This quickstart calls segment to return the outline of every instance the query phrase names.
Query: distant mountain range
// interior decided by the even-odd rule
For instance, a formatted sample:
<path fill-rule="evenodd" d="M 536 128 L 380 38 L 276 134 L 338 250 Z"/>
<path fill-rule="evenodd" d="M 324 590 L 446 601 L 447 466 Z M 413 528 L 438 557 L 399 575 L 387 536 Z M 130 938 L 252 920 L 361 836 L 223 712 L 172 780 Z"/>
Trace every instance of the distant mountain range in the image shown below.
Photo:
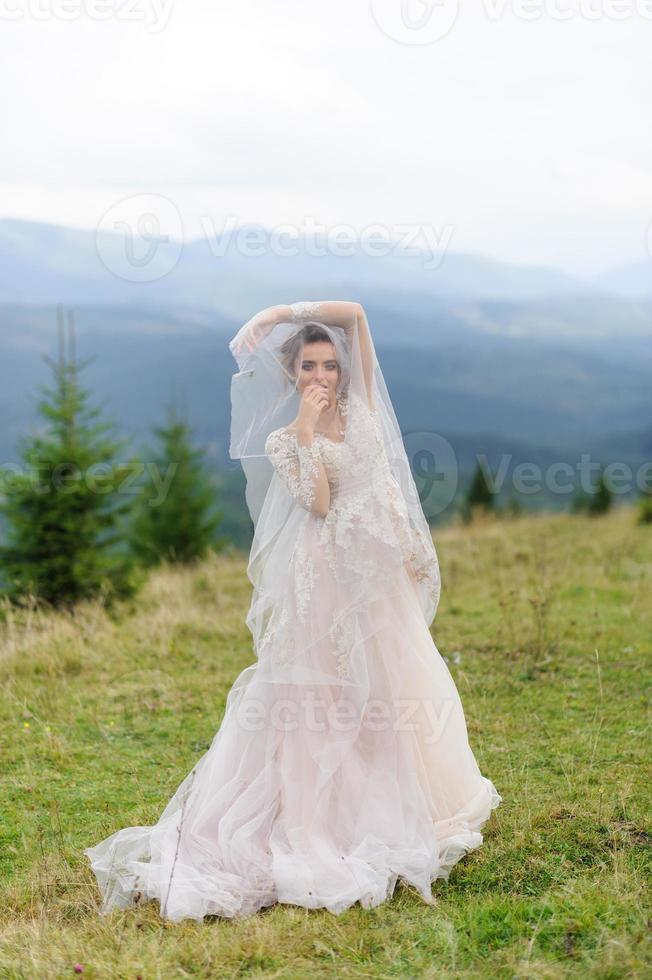
<path fill-rule="evenodd" d="M 95 359 L 83 372 L 86 383 L 136 445 L 146 438 L 150 426 L 161 421 L 164 402 L 173 394 L 185 404 L 196 431 L 215 463 L 228 470 L 237 467 L 228 457 L 229 383 L 236 365 L 226 345 L 241 323 L 263 306 L 305 299 L 347 298 L 365 303 L 381 363 L 404 433 L 438 431 L 455 447 L 462 474 L 468 474 L 476 453 L 513 453 L 514 461 L 526 459 L 544 464 L 590 452 L 595 458 L 638 464 L 652 455 L 652 265 L 617 269 L 596 281 L 580 280 L 553 269 L 522 267 L 474 256 L 449 254 L 438 269 L 425 269 L 417 259 L 392 255 L 316 256 L 243 255 L 233 242 L 219 255 L 220 242 L 195 241 L 184 246 L 172 268 L 169 242 L 155 258 L 160 277 L 148 282 L 128 281 L 127 276 L 152 276 L 152 270 L 125 262 L 122 237 L 29 222 L 0 220 L 0 452 L 5 463 L 16 458 L 17 438 L 34 423 L 37 386 L 49 377 L 42 355 L 55 352 L 57 303 L 75 311 L 78 355 Z"/>
<path fill-rule="evenodd" d="M 259 250 L 243 227 L 232 235 L 208 236 L 183 244 L 160 239 L 152 249 L 150 261 L 145 261 L 145 243 L 129 245 L 122 235 L 9 219 L 0 220 L 0 303 L 147 305 L 161 308 L 198 307 L 238 319 L 247 318 L 253 310 L 278 302 L 288 302 L 305 297 L 375 299 L 379 306 L 393 296 L 408 313 L 422 307 L 425 300 L 435 298 L 449 302 L 497 301 L 524 303 L 574 298 L 577 303 L 608 296 L 626 300 L 652 300 L 652 262 L 618 268 L 597 278 L 581 279 L 551 268 L 522 266 L 473 255 L 450 253 L 436 261 L 428 254 L 406 255 L 388 245 L 382 254 L 371 255 L 369 246 L 359 245 L 351 255 L 334 255 L 323 239 L 300 240 L 283 238 L 277 247 L 267 238 Z"/>

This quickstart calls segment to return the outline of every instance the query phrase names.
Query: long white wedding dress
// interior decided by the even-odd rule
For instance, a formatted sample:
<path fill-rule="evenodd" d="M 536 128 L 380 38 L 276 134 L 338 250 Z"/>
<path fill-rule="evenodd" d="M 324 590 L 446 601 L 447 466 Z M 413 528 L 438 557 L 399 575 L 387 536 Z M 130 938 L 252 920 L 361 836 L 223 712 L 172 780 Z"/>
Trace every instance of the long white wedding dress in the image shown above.
<path fill-rule="evenodd" d="M 123 828 L 86 852 L 102 893 L 102 912 L 156 898 L 163 916 L 175 921 L 212 914 L 242 918 L 277 902 L 340 913 L 357 901 L 369 908 L 390 898 L 399 878 L 414 886 L 425 902 L 431 902 L 431 883 L 482 842 L 481 828 L 500 799 L 492 783 L 481 774 L 469 744 L 462 706 L 452 678 L 432 639 L 419 597 L 419 584 L 439 588 L 422 539 L 424 561 L 419 561 L 419 536 L 410 532 L 403 498 L 388 466 L 377 418 L 356 392 L 352 391 L 339 402 L 349 430 L 355 430 L 366 448 L 364 480 L 354 446 L 317 433 L 311 448 L 301 447 L 285 426 L 269 432 L 264 445 L 278 484 L 296 506 L 270 545 L 263 576 L 275 598 L 258 633 L 257 660 L 240 673 L 228 695 L 224 717 L 211 745 L 177 789 L 155 825 Z M 317 462 L 323 463 L 332 495 L 325 518 L 309 511 L 310 477 Z M 250 626 L 259 619 L 255 596 L 266 593 L 259 577 L 249 618 Z"/>

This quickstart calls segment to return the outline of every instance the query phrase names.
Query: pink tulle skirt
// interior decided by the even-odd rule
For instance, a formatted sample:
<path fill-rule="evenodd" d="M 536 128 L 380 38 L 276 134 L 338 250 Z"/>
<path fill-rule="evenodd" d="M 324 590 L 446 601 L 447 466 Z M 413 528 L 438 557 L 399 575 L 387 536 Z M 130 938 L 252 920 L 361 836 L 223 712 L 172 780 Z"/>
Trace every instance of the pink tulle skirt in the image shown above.
<path fill-rule="evenodd" d="M 258 659 L 239 674 L 228 696 L 224 718 L 210 747 L 178 787 L 155 825 L 127 827 L 85 850 L 102 894 L 102 912 L 156 899 L 163 916 L 175 921 L 212 915 L 243 918 L 277 902 L 340 913 L 356 902 L 370 908 L 390 899 L 399 878 L 414 887 L 426 903 L 432 902 L 431 883 L 446 876 L 460 857 L 482 844 L 481 828 L 501 799 L 490 781 L 482 776 L 468 742 L 464 713 L 455 684 L 426 624 L 409 574 L 404 568 L 384 595 L 372 599 L 355 621 L 355 633 L 342 636 L 325 625 L 329 613 L 344 597 L 328 594 L 328 570 L 314 548 L 313 574 L 322 573 L 322 586 L 311 593 L 307 619 L 322 642 L 310 644 L 287 661 L 288 632 L 272 630 Z M 289 610 L 295 617 L 293 644 L 305 615 L 297 615 L 296 592 Z M 294 574 L 305 576 L 305 567 L 288 570 L 288 595 Z M 316 535 L 318 524 L 309 522 L 305 534 Z M 324 627 L 313 628 L 323 613 Z"/>

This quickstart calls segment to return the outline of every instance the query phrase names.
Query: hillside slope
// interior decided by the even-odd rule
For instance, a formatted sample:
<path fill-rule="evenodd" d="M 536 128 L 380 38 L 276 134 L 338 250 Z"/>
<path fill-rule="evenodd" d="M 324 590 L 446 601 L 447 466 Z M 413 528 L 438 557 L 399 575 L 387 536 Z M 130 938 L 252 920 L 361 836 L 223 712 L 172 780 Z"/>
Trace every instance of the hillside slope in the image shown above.
<path fill-rule="evenodd" d="M 432 630 L 439 650 L 447 657 L 465 706 L 473 749 L 505 800 L 488 825 L 485 846 L 456 865 L 449 882 L 434 885 L 439 904 L 428 908 L 410 889 L 398 888 L 392 902 L 373 910 L 354 908 L 340 917 L 283 905 L 244 922 L 160 923 L 155 903 L 102 920 L 97 914 L 97 893 L 81 850 L 122 826 L 151 823 L 216 733 L 230 684 L 253 657 L 244 618 L 250 596 L 243 554 L 212 557 L 194 570 L 161 570 L 153 574 L 139 597 L 110 615 L 98 603 L 84 605 L 72 616 L 7 609 L 0 624 L 2 686 L 0 751 L 4 808 L 0 910 L 0 971 L 4 977 L 67 977 L 80 962 L 86 977 L 184 976 L 383 977 L 392 976 L 507 977 L 645 976 L 645 938 L 651 910 L 645 894 L 645 858 L 651 838 L 646 813 L 646 691 L 641 685 L 652 634 L 652 529 L 635 526 L 635 511 L 625 508 L 599 520 L 557 514 L 443 529 L 436 537 L 443 577 L 442 602 Z"/>

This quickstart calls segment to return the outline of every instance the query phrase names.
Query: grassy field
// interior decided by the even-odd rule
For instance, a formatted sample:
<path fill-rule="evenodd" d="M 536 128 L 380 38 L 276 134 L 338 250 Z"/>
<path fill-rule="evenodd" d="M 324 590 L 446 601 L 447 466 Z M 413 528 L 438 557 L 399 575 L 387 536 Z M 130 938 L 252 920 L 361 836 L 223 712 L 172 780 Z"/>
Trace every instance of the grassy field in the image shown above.
<path fill-rule="evenodd" d="M 72 616 L 5 610 L 0 626 L 2 685 L 2 866 L 0 904 L 0 977 L 70 977 L 79 963 L 85 977 L 163 978 L 190 977 L 652 977 L 649 941 L 649 800 L 649 667 L 652 656 L 652 526 L 636 527 L 634 510 L 623 509 L 601 519 L 565 515 L 525 517 L 440 530 L 435 537 L 442 566 L 443 594 L 432 633 L 459 686 L 477 759 L 505 800 L 487 825 L 484 846 L 457 865 L 448 881 L 433 885 L 438 904 L 428 908 L 411 888 L 399 886 L 392 901 L 371 911 L 356 907 L 338 916 L 280 904 L 245 921 L 161 922 L 156 903 L 101 918 L 95 883 L 81 850 L 125 825 L 151 824 L 216 732 L 231 682 L 253 656 L 244 621 L 250 593 L 242 556 L 216 556 L 194 571 L 160 570 L 136 600 L 109 615 L 99 604 L 85 604 Z"/>

